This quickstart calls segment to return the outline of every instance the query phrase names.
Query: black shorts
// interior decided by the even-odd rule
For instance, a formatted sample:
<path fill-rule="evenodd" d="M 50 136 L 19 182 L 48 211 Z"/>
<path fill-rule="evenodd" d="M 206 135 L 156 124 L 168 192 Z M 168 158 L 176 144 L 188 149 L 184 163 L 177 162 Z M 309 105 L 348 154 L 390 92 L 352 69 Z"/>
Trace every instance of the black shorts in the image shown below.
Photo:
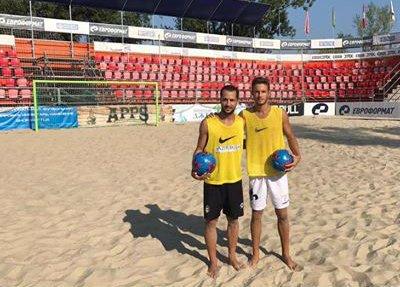
<path fill-rule="evenodd" d="M 204 183 L 204 203 L 203 207 L 205 220 L 207 221 L 218 218 L 222 209 L 224 214 L 233 219 L 236 219 L 244 215 L 243 210 L 244 205 L 243 202 L 243 197 L 242 180 L 234 183 L 228 183 L 220 185 L 216 185 Z"/>

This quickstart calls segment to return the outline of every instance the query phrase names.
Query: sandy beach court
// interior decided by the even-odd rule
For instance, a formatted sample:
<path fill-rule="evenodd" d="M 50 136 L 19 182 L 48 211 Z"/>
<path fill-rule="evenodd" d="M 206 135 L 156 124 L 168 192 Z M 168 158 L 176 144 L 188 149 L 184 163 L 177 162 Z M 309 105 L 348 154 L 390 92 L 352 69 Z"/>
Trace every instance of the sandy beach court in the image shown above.
<path fill-rule="evenodd" d="M 0 286 L 52 286 L 292 286 L 400 286 L 400 121 L 355 120 L 333 118 L 292 118 L 291 121 L 299 141 L 304 161 L 289 176 L 290 196 L 291 248 L 292 256 L 304 269 L 299 272 L 292 272 L 279 260 L 280 245 L 275 216 L 270 202 L 264 215 L 262 240 L 262 258 L 256 269 L 246 269 L 236 273 L 227 263 L 226 219 L 220 218 L 218 248 L 222 267 L 216 282 L 206 275 L 207 254 L 203 238 L 202 183 L 190 178 L 191 156 L 197 140 L 198 123 L 181 125 L 169 123 L 156 127 L 128 127 L 57 130 L 2 132 L 0 136 L 0 201 Z M 250 238 L 250 211 L 248 195 L 248 178 L 244 175 L 245 216 L 241 218 L 238 250 L 239 258 L 246 262 L 251 251 Z"/>

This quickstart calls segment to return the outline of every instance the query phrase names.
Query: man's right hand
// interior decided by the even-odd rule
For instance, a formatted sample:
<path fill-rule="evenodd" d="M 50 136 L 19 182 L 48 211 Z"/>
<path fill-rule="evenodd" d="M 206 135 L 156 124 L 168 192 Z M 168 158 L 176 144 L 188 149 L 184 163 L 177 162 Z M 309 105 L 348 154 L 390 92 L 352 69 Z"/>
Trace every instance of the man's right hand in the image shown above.
<path fill-rule="evenodd" d="M 194 179 L 202 181 L 201 180 L 209 179 L 208 178 L 210 177 L 210 173 L 206 173 L 200 176 L 198 175 L 197 174 L 194 170 L 192 170 L 191 175 Z"/>

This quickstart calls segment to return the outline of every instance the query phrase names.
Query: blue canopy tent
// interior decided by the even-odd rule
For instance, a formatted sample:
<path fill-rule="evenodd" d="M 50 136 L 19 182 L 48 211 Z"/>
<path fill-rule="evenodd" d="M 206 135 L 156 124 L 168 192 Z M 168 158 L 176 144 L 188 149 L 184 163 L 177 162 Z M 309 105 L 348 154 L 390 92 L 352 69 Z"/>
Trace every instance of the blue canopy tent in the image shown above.
<path fill-rule="evenodd" d="M 262 19 L 269 9 L 268 5 L 260 3 L 241 0 L 145 0 L 141 1 L 135 0 L 48 0 L 40 0 L 40 2 L 47 2 L 58 3 L 71 6 L 71 5 L 84 6 L 96 8 L 101 8 L 124 11 L 143 13 L 154 15 L 160 15 L 184 18 L 190 18 L 229 23 L 254 26 Z"/>

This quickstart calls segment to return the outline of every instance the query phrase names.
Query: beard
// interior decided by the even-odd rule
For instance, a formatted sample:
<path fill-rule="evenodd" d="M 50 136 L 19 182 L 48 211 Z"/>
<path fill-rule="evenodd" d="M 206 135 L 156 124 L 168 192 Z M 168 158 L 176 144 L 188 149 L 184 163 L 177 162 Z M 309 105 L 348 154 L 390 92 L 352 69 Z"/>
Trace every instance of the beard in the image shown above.
<path fill-rule="evenodd" d="M 263 102 L 256 100 L 255 99 L 255 103 L 257 106 L 261 106 L 266 104 L 268 100 L 269 99 L 265 99 Z"/>
<path fill-rule="evenodd" d="M 225 110 L 227 109 L 222 109 L 223 113 L 227 115 L 230 115 L 234 113 L 235 111 L 235 109 L 232 109 L 232 110 L 228 112 L 228 111 Z"/>

